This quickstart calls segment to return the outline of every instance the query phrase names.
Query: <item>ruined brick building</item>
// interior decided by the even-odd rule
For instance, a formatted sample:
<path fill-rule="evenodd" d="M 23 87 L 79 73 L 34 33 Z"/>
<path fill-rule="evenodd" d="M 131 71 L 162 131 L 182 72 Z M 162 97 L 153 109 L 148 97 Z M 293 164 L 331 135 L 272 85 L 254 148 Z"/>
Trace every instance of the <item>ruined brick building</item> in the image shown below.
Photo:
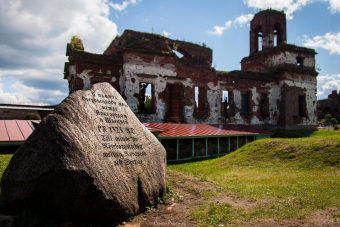
<path fill-rule="evenodd" d="M 272 10 L 265 10 L 256 14 L 251 22 L 250 29 L 250 54 L 241 60 L 241 70 L 227 72 L 223 71 L 216 71 L 212 66 L 212 50 L 204 46 L 182 41 L 169 39 L 159 35 L 127 30 L 120 36 L 116 37 L 102 55 L 89 53 L 81 49 L 72 48 L 68 43 L 66 54 L 69 58 L 69 62 L 65 63 L 65 71 L 64 78 L 68 80 L 70 93 L 78 90 L 89 89 L 93 84 L 104 81 L 109 83 L 119 91 L 138 118 L 143 122 L 174 122 L 197 123 L 224 123 L 247 124 L 269 129 L 276 128 L 292 129 L 297 128 L 313 128 L 317 126 L 316 95 L 316 85 L 315 56 L 316 52 L 312 49 L 287 44 L 286 23 L 286 18 L 283 12 Z M 149 99 L 145 95 L 145 89 L 149 89 L 150 96 L 149 103 L 144 102 Z M 176 52 L 182 53 L 183 57 L 178 57 Z"/>
<path fill-rule="evenodd" d="M 319 100 L 317 102 L 318 117 L 319 119 L 323 119 L 324 118 L 326 114 L 330 114 L 338 120 L 339 123 L 340 121 L 340 90 L 338 94 L 336 90 L 333 90 L 331 94 L 330 95 L 329 94 L 327 99 Z"/>

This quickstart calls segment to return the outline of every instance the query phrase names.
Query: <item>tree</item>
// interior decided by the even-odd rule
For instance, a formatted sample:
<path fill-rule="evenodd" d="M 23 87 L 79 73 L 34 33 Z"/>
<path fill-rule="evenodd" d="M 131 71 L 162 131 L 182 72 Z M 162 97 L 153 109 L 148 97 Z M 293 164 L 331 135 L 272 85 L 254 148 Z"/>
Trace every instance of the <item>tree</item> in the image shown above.
<path fill-rule="evenodd" d="M 145 100 L 145 104 L 144 105 L 147 112 L 152 112 L 151 97 L 148 95 L 146 95 Z"/>
<path fill-rule="evenodd" d="M 324 119 L 323 119 L 320 121 L 321 125 L 325 126 L 330 125 L 332 125 L 335 130 L 337 127 L 338 122 L 336 118 L 332 118 L 334 117 L 330 114 L 326 114 Z"/>
<path fill-rule="evenodd" d="M 331 118 L 330 120 L 330 124 L 331 123 L 333 127 L 338 124 L 338 122 L 336 118 Z"/>

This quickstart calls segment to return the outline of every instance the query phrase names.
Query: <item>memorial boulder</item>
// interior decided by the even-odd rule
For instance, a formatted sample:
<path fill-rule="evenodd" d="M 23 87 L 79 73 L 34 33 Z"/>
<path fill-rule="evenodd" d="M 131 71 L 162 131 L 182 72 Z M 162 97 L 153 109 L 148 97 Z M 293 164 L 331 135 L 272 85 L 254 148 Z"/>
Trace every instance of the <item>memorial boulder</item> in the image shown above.
<path fill-rule="evenodd" d="M 159 142 L 139 121 L 116 90 L 109 83 L 100 83 L 93 86 L 90 90 L 74 92 L 55 108 L 54 112 L 43 119 L 39 125 L 17 152 L 13 156 L 1 180 L 1 199 L 12 207 L 40 212 L 50 217 L 67 221 L 96 222 L 105 222 L 118 223 L 136 214 L 147 206 L 155 204 L 158 198 L 163 196 L 165 192 L 166 155 L 165 149 Z"/>

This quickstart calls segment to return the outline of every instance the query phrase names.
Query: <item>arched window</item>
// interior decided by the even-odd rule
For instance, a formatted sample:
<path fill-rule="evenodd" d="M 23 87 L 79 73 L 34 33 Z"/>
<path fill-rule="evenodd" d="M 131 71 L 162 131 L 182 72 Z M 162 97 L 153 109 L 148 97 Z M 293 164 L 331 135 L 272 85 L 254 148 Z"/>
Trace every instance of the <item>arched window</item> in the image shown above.
<path fill-rule="evenodd" d="M 279 23 L 275 23 L 274 28 L 274 47 L 280 45 L 283 41 L 282 33 L 281 31 L 281 27 Z"/>
<path fill-rule="evenodd" d="M 275 28 L 274 33 L 274 47 L 278 46 L 277 45 L 277 31 Z"/>
<path fill-rule="evenodd" d="M 262 51 L 262 32 L 258 32 L 257 36 L 258 38 L 258 51 Z"/>

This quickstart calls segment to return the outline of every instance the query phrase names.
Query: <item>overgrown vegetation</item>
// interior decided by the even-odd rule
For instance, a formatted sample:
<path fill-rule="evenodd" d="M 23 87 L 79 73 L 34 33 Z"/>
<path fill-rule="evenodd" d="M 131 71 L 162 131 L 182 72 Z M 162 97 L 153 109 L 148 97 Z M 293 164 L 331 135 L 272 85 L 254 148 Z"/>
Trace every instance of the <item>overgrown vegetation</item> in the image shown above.
<path fill-rule="evenodd" d="M 84 47 L 81 39 L 77 36 L 72 36 L 71 41 L 71 47 L 76 50 L 84 50 Z"/>
<path fill-rule="evenodd" d="M 29 113 L 31 114 L 29 114 L 23 119 L 28 120 L 41 120 L 41 118 L 39 114 Z"/>
<path fill-rule="evenodd" d="M 165 195 L 161 198 L 158 198 L 158 203 L 162 203 L 163 205 L 163 203 L 167 204 L 171 203 L 171 200 L 174 194 L 174 192 L 169 183 L 167 181 L 166 183 L 166 191 Z"/>
<path fill-rule="evenodd" d="M 335 215 L 339 214 L 340 208 L 340 134 L 334 131 L 300 132 L 281 132 L 274 135 L 278 138 L 260 140 L 249 144 L 226 156 L 210 160 L 168 166 L 169 169 L 184 172 L 195 176 L 205 181 L 209 181 L 235 197 L 255 202 L 256 206 L 250 209 L 245 209 L 227 204 L 217 204 L 206 201 L 199 206 L 193 209 L 193 216 L 202 226 L 218 226 L 219 224 L 234 225 L 236 220 L 242 223 L 250 220 L 269 219 L 305 219 L 318 210 L 328 210 Z"/>

